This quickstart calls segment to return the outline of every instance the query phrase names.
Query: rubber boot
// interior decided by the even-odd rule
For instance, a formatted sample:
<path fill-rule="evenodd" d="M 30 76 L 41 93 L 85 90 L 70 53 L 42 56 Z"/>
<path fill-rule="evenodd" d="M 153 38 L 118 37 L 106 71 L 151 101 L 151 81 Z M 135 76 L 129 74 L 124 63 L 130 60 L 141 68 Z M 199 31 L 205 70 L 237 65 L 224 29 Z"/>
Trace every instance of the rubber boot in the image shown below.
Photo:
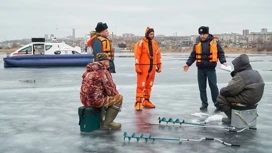
<path fill-rule="evenodd" d="M 227 118 L 222 118 L 222 122 L 226 124 L 231 124 L 231 109 L 224 112 L 226 114 Z"/>
<path fill-rule="evenodd" d="M 142 111 L 143 106 L 142 103 L 143 102 L 135 102 L 134 107 L 136 111 Z"/>
<path fill-rule="evenodd" d="M 101 110 L 101 115 L 100 126 L 102 127 L 103 126 L 105 117 L 106 111 L 104 107 L 102 107 Z"/>
<path fill-rule="evenodd" d="M 119 112 L 121 106 L 120 104 L 118 105 L 119 104 L 111 106 L 110 106 L 107 111 L 106 113 L 104 122 L 102 128 L 105 129 L 110 129 L 117 130 L 121 128 L 121 123 L 116 123 L 112 121 L 116 118 L 116 117 Z"/>
<path fill-rule="evenodd" d="M 146 99 L 144 100 L 142 105 L 147 108 L 155 108 L 155 105 L 151 103 L 153 102 L 149 101 L 149 99 Z"/>

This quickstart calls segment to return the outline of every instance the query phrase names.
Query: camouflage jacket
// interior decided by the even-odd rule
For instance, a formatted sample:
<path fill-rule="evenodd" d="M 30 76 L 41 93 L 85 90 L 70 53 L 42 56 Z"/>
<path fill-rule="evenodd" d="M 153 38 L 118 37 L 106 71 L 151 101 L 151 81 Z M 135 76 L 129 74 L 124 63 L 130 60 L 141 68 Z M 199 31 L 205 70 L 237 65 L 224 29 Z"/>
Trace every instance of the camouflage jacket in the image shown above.
<path fill-rule="evenodd" d="M 118 92 L 115 84 L 110 73 L 107 69 L 104 63 L 103 62 L 105 61 L 101 61 L 97 62 L 91 63 L 86 66 L 86 71 L 82 76 L 82 84 L 80 94 L 80 98 L 83 105 L 89 107 L 102 107 L 105 100 L 106 96 L 114 96 L 119 93 Z"/>

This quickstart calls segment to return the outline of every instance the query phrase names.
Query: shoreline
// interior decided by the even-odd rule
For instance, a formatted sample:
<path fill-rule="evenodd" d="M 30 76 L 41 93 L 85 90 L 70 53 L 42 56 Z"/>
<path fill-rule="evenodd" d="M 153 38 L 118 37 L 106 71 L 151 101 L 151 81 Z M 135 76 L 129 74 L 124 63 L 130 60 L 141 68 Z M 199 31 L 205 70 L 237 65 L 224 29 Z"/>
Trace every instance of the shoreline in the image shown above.
<path fill-rule="evenodd" d="M 257 51 L 256 48 L 223 48 L 223 49 L 226 55 L 227 54 L 236 54 L 234 53 L 240 54 L 244 53 L 253 54 L 272 54 L 272 51 Z M 190 53 L 192 51 L 192 47 L 190 48 L 189 48 L 181 50 L 180 49 L 178 50 L 169 50 L 161 49 L 161 53 Z M 13 48 L 15 49 L 0 49 L 0 54 L 6 54 L 14 52 L 17 48 Z M 132 52 L 117 52 L 120 53 L 134 53 Z"/>

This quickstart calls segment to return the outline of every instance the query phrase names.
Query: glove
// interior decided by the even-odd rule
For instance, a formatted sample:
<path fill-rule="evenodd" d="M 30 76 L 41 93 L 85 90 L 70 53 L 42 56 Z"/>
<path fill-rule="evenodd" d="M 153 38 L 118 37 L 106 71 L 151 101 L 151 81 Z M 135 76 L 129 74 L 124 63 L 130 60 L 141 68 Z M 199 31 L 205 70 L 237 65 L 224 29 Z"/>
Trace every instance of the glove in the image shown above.
<path fill-rule="evenodd" d="M 158 66 L 157 64 L 157 67 L 156 72 L 159 73 L 162 71 L 162 67 L 160 63 Z"/>
<path fill-rule="evenodd" d="M 140 65 L 135 65 L 135 69 L 136 73 L 137 73 L 141 74 L 142 72 L 142 71 L 139 66 Z"/>

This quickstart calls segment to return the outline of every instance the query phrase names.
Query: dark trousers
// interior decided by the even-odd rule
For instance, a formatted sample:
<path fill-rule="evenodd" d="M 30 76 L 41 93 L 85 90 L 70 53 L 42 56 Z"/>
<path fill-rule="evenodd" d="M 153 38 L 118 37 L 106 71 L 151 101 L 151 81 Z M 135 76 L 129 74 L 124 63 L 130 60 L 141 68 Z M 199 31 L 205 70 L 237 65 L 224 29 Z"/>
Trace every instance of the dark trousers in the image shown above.
<path fill-rule="evenodd" d="M 212 100 L 215 105 L 216 101 L 216 100 L 219 93 L 217 85 L 217 81 L 216 70 L 214 69 L 199 69 L 198 67 L 198 82 L 200 94 L 201 102 L 202 100 L 202 105 L 207 106 L 208 106 L 208 102 L 206 90 L 207 82 L 207 78 L 208 80 L 209 85 L 211 92 Z"/>
<path fill-rule="evenodd" d="M 115 69 L 115 65 L 113 60 L 110 60 L 109 65 L 110 65 L 109 72 L 112 73 L 116 73 Z"/>

